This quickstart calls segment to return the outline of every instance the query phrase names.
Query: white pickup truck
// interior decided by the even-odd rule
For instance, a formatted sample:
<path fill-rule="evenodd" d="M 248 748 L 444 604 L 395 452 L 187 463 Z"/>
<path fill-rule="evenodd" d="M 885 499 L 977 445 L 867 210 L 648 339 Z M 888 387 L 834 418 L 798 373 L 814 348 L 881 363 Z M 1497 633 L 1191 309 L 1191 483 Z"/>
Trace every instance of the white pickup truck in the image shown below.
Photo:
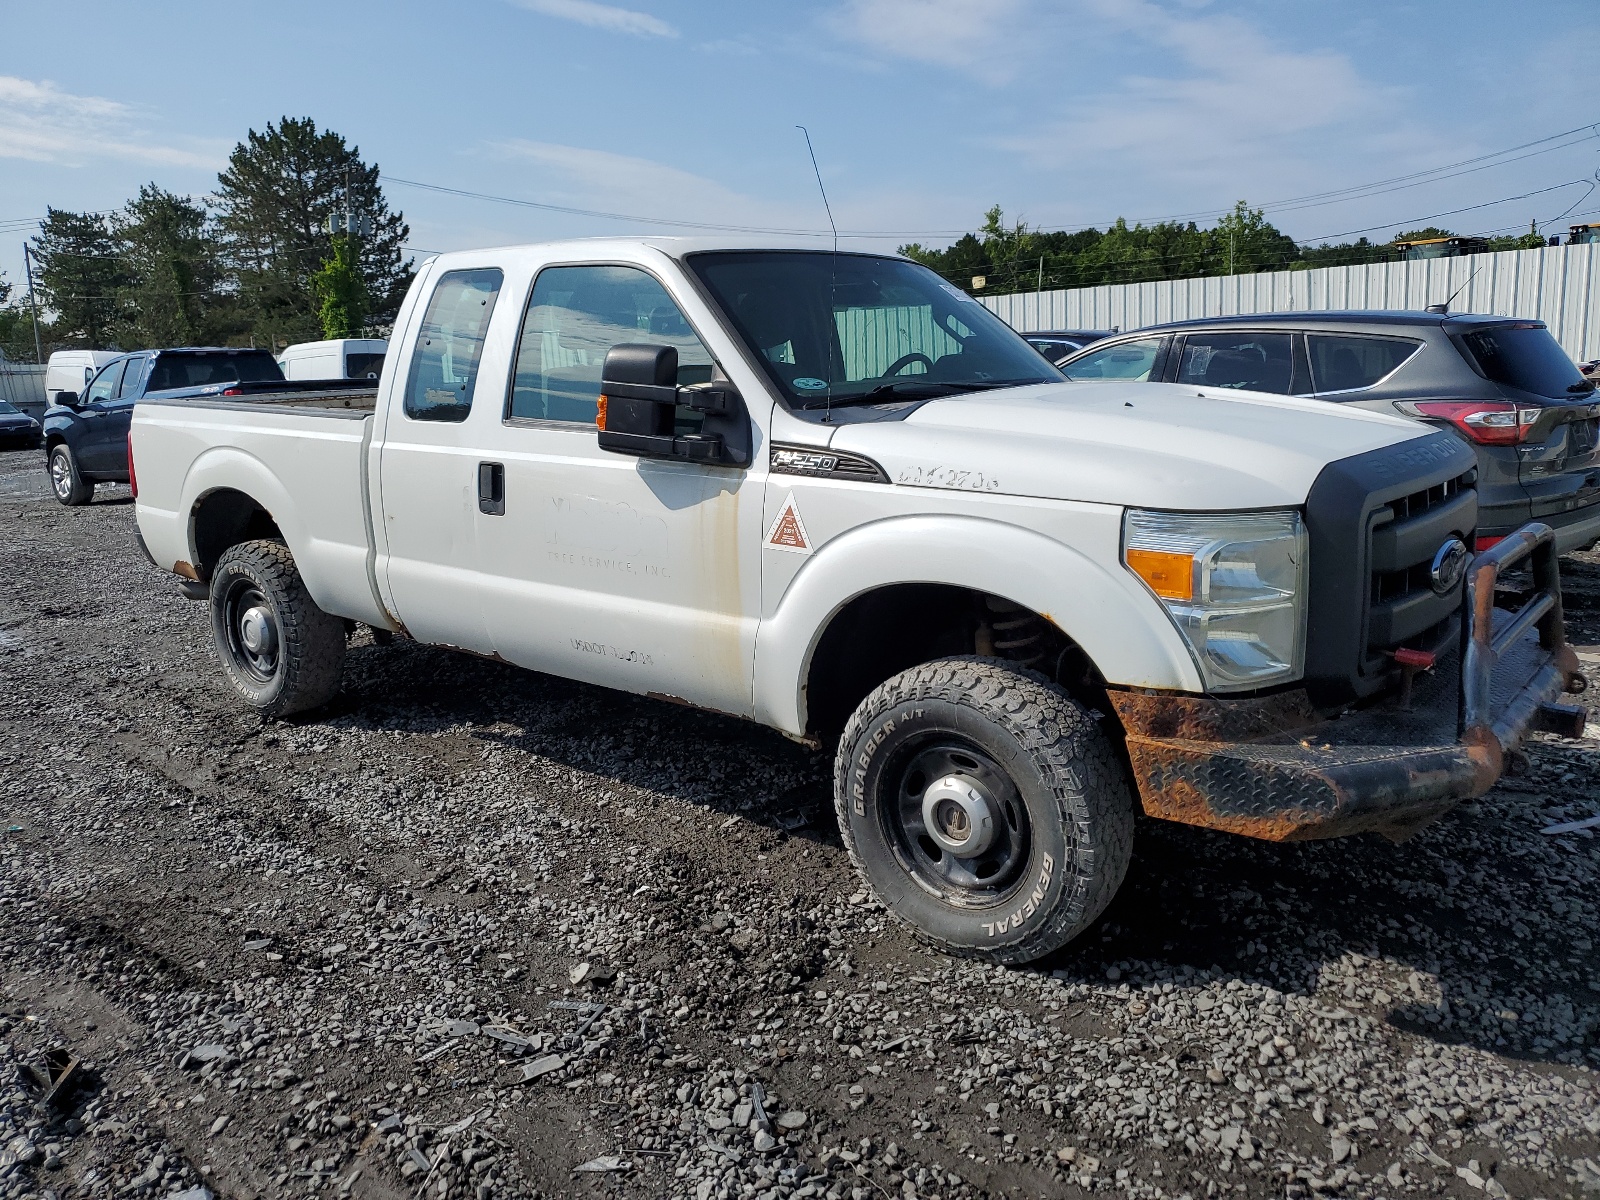
<path fill-rule="evenodd" d="M 139 530 L 147 555 L 209 601 L 220 660 L 242 698 L 272 716 L 317 707 L 337 691 L 347 634 L 356 624 L 562 676 L 748 718 L 817 745 L 836 738 L 835 799 L 844 840 L 869 885 L 892 910 L 944 948 L 1006 962 L 1028 961 L 1069 941 L 1100 914 L 1125 875 L 1138 813 L 1277 840 L 1413 831 L 1499 778 L 1505 756 L 1531 728 L 1580 734 L 1583 710 L 1560 700 L 1585 684 L 1563 632 L 1556 556 L 1547 529 L 1533 525 L 1473 559 L 1475 455 L 1452 433 L 1323 401 L 1143 383 L 1071 384 L 990 312 L 919 265 L 895 257 L 664 239 L 586 241 L 445 254 L 425 261 L 401 310 L 374 401 L 339 394 L 141 402 L 131 428 Z M 1494 609 L 1497 573 L 1525 558 L 1533 570 L 1518 612 Z"/>

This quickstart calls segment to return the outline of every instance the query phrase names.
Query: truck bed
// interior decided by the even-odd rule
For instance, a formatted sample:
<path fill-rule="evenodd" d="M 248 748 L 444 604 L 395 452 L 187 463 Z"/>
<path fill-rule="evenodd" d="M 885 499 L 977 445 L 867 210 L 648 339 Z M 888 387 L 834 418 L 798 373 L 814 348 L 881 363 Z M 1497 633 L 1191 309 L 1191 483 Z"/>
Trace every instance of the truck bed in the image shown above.
<path fill-rule="evenodd" d="M 215 513 L 222 493 L 242 492 L 264 507 L 293 551 L 308 591 L 323 610 L 385 626 L 390 622 L 376 594 L 372 573 L 373 535 L 368 520 L 366 457 L 370 445 L 375 388 L 265 392 L 247 397 L 152 398 L 137 403 L 131 431 L 133 456 L 139 483 L 140 522 L 148 550 L 159 566 L 191 578 L 200 578 L 202 528 Z"/>

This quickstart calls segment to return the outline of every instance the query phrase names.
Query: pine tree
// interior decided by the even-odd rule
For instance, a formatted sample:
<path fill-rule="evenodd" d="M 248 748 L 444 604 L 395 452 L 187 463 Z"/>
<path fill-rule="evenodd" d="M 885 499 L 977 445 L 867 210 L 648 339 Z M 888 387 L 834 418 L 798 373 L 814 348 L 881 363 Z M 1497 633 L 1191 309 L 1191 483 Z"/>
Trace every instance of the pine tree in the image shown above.
<path fill-rule="evenodd" d="M 200 205 L 150 184 L 141 188 L 138 196 L 111 220 L 126 279 L 119 291 L 118 336 L 123 348 L 206 344 L 222 340 L 219 252 L 209 228 L 206 210 Z"/>
<path fill-rule="evenodd" d="M 49 208 L 33 245 L 36 284 L 42 304 L 54 313 L 54 338 L 60 345 L 93 348 L 111 348 L 117 307 L 117 292 L 123 281 L 123 273 L 109 225 L 104 216 Z"/>
<path fill-rule="evenodd" d="M 241 305 L 257 339 L 277 346 L 319 336 L 321 302 L 312 284 L 313 276 L 334 253 L 327 226 L 330 214 L 347 211 L 370 219 L 372 234 L 362 239 L 359 270 L 362 287 L 379 318 L 395 312 L 413 273 L 402 249 L 410 230 L 399 212 L 390 212 L 379 185 L 379 167 L 363 163 L 357 147 L 347 146 L 342 135 L 318 130 L 313 120 L 286 117 L 237 145 L 218 181 L 217 222 L 230 269 L 237 275 Z"/>

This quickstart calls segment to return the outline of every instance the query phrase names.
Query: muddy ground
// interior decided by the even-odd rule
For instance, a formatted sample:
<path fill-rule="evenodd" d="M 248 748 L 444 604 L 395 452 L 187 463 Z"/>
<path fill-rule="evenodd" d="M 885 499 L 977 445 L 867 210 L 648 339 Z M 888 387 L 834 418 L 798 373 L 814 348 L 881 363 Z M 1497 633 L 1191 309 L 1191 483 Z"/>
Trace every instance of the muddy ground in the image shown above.
<path fill-rule="evenodd" d="M 1094 930 L 1054 959 L 1020 971 L 955 961 L 924 949 L 861 891 L 830 824 L 826 760 L 760 728 L 410 644 L 354 639 L 341 699 L 313 717 L 264 724 L 236 703 L 211 656 L 206 612 L 137 554 L 127 489 L 102 487 L 92 507 L 69 511 L 49 497 L 37 451 L 0 456 L 0 1196 L 714 1197 L 1443 1196 L 1579 1197 L 1600 1192 L 1600 842 L 1592 829 L 1540 832 L 1600 813 L 1600 740 L 1536 742 L 1521 773 L 1402 846 L 1373 838 L 1279 847 L 1148 821 L 1121 896 Z M 1573 637 L 1600 671 L 1600 556 L 1566 560 Z"/>

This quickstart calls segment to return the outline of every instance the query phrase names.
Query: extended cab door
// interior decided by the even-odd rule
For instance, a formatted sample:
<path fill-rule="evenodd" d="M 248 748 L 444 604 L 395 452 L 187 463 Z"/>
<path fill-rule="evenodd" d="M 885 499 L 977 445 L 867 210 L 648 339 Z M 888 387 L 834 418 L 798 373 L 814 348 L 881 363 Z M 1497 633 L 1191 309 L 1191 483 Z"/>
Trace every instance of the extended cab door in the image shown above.
<path fill-rule="evenodd" d="M 630 263 L 543 264 L 524 293 L 517 317 L 516 351 L 498 410 L 473 413 L 485 470 L 476 516 L 481 595 L 494 648 L 505 658 L 529 668 L 739 714 L 750 713 L 755 630 L 758 615 L 763 469 L 635 457 L 600 450 L 595 422 L 603 362 L 617 343 L 650 343 L 677 348 L 680 386 L 711 380 L 719 358 L 685 315 L 697 302 L 691 294 L 670 294 L 662 276 Z M 678 408 L 678 433 L 694 432 L 699 415 Z M 727 340 L 701 305 L 700 327 Z"/>
<path fill-rule="evenodd" d="M 481 396 L 481 370 L 504 275 L 499 268 L 485 267 L 443 271 L 414 285 L 431 289 L 409 349 L 409 361 L 395 364 L 401 374 L 387 390 L 388 408 L 379 464 L 380 491 L 373 520 L 382 519 L 381 541 L 388 554 L 382 577 L 390 606 L 409 634 L 420 641 L 491 653 L 494 646 L 483 618 L 476 538 L 476 483 L 481 453 L 470 418 L 478 406 L 496 407 L 491 383 L 487 399 Z"/>

